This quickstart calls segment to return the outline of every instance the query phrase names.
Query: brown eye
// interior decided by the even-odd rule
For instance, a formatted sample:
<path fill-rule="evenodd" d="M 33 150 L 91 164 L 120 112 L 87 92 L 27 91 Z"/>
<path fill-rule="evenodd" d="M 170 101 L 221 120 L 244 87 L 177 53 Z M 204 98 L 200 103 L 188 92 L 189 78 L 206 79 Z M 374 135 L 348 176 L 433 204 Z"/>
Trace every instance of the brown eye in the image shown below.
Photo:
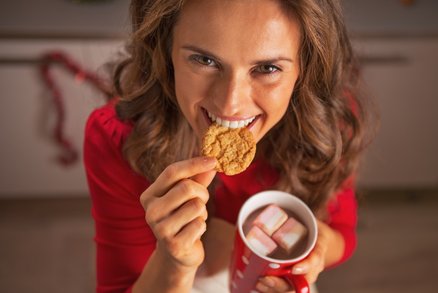
<path fill-rule="evenodd" d="M 280 69 L 280 68 L 274 65 L 270 64 L 263 64 L 265 65 L 260 65 L 257 69 L 258 72 L 264 74 L 270 74 L 274 73 L 281 70 Z"/>
<path fill-rule="evenodd" d="M 192 55 L 191 58 L 194 61 L 202 65 L 212 67 L 216 67 L 217 65 L 217 64 L 214 59 L 211 58 L 207 56 L 201 55 Z"/>

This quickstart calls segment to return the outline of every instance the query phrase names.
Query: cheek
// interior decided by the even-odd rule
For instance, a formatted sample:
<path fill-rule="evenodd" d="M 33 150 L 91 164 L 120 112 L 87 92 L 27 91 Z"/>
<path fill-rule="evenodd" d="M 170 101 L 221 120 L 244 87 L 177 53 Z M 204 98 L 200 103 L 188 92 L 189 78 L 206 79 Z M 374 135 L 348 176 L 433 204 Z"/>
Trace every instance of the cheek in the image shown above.
<path fill-rule="evenodd" d="M 189 70 L 175 70 L 175 90 L 178 102 L 181 103 L 196 103 L 203 99 L 208 96 L 209 86 L 208 80 L 204 77 Z"/>
<path fill-rule="evenodd" d="M 189 113 L 194 103 L 196 103 L 197 98 L 197 89 L 193 80 L 187 74 L 175 72 L 175 92 L 177 101 L 186 117 Z"/>
<path fill-rule="evenodd" d="M 286 111 L 290 101 L 294 86 L 294 84 L 287 83 L 283 82 L 285 83 L 280 84 L 265 86 L 261 92 L 263 94 L 259 96 L 259 105 L 266 113 L 270 119 L 279 121 L 283 115 Z"/>

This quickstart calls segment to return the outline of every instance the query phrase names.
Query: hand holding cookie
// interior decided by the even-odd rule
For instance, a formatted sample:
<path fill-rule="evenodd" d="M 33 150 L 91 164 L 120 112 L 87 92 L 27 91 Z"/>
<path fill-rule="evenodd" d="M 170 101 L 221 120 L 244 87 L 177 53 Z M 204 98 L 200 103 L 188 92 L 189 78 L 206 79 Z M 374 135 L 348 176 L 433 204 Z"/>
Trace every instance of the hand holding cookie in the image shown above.
<path fill-rule="evenodd" d="M 249 166 L 255 155 L 256 149 L 256 144 L 253 135 L 246 127 L 236 128 L 233 129 L 221 126 L 215 123 L 213 123 L 208 129 L 203 138 L 202 153 L 204 156 L 215 157 L 218 162 L 216 169 L 218 172 L 222 172 L 228 175 L 234 175 L 242 172 Z"/>
<path fill-rule="evenodd" d="M 207 188 L 213 179 L 216 172 L 214 170 L 216 163 L 214 159 L 200 157 L 174 163 L 168 166 L 149 187 L 142 194 L 140 199 L 145 212 L 146 221 L 152 230 L 157 240 L 157 250 L 171 261 L 165 264 L 177 267 L 198 267 L 204 259 L 204 250 L 200 239 L 206 228 L 207 211 L 206 206 L 209 196 Z"/>

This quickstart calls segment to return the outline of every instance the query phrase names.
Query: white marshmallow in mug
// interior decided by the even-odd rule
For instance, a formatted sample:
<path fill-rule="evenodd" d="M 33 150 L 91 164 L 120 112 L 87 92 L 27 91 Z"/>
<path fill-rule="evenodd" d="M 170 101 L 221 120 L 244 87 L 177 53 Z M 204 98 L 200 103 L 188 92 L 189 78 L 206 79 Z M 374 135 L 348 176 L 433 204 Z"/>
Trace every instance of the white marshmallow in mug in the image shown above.
<path fill-rule="evenodd" d="M 306 236 L 307 232 L 307 228 L 294 218 L 289 218 L 271 237 L 284 249 L 289 253 L 293 250 L 296 245 Z"/>
<path fill-rule="evenodd" d="M 276 243 L 258 227 L 257 226 L 253 226 L 246 236 L 246 238 L 249 244 L 253 250 L 258 252 L 260 254 L 266 256 L 270 254 L 278 247 Z"/>
<path fill-rule="evenodd" d="M 253 224 L 257 226 L 265 232 L 268 236 L 272 236 L 273 233 L 284 223 L 285 223 L 288 218 L 288 216 L 286 212 L 278 206 L 274 204 L 271 204 L 264 209 L 258 216 L 254 221 Z"/>

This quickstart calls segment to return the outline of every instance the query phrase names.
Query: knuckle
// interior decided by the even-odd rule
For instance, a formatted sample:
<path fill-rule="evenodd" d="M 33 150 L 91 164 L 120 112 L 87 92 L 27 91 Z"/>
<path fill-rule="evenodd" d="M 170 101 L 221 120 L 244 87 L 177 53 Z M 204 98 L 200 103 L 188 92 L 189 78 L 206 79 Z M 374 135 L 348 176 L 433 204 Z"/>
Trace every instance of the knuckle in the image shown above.
<path fill-rule="evenodd" d="M 155 225 L 156 220 L 157 222 L 158 216 L 158 215 L 155 202 L 151 202 L 146 209 L 145 214 L 146 219 L 147 223 L 151 226 Z"/>
<path fill-rule="evenodd" d="M 208 216 L 208 212 L 206 207 L 204 207 L 204 209 L 201 215 L 201 216 L 204 221 L 207 220 Z"/>
<path fill-rule="evenodd" d="M 146 213 L 145 217 L 146 221 L 146 224 L 147 222 L 148 226 L 153 227 L 155 223 L 154 219 L 152 218 L 151 213 L 147 212 Z"/>
<path fill-rule="evenodd" d="M 195 218 L 192 222 L 195 227 L 197 230 L 204 229 L 206 226 L 206 222 L 200 217 L 196 217 L 198 218 Z"/>
<path fill-rule="evenodd" d="M 167 243 L 170 239 L 170 236 L 169 227 L 165 225 L 162 223 L 157 223 L 154 228 L 155 234 L 157 238 L 165 240 Z"/>
<path fill-rule="evenodd" d="M 153 198 L 151 194 L 146 190 L 141 194 L 140 199 L 139 199 L 142 206 L 145 211 L 146 211 L 148 207 L 152 201 Z"/>
<path fill-rule="evenodd" d="M 187 203 L 189 204 L 191 209 L 195 212 L 199 214 L 202 214 L 205 209 L 206 209 L 205 205 L 202 201 L 202 200 L 197 197 L 192 199 Z"/>
<path fill-rule="evenodd" d="M 159 239 L 163 239 L 164 233 L 164 229 L 162 224 L 160 223 L 156 223 L 158 224 L 154 225 L 153 229 L 155 236 Z"/>
<path fill-rule="evenodd" d="M 147 226 L 154 227 L 155 225 L 155 221 L 153 216 L 151 212 L 146 212 L 145 216 L 146 222 L 149 225 Z"/>
<path fill-rule="evenodd" d="M 174 165 L 170 165 L 166 167 L 162 173 L 162 177 L 163 176 L 165 180 L 170 180 L 176 177 L 178 170 L 176 166 Z"/>
<path fill-rule="evenodd" d="M 193 182 L 189 179 L 182 179 L 178 184 L 178 188 L 179 188 L 181 193 L 185 194 L 189 194 L 190 195 L 194 193 L 194 189 Z"/>
<path fill-rule="evenodd" d="M 145 209 L 147 206 L 147 196 L 145 192 L 143 192 L 140 197 L 140 202 L 143 208 Z"/>
<path fill-rule="evenodd" d="M 176 257 L 178 257 L 181 252 L 181 246 L 180 242 L 179 242 L 174 239 L 166 239 L 166 245 L 168 250 L 170 254 Z"/>
<path fill-rule="evenodd" d="M 209 197 L 209 193 L 207 189 L 208 188 L 203 188 L 198 191 L 199 194 L 198 195 L 199 197 L 203 202 L 205 205 L 208 201 Z"/>

